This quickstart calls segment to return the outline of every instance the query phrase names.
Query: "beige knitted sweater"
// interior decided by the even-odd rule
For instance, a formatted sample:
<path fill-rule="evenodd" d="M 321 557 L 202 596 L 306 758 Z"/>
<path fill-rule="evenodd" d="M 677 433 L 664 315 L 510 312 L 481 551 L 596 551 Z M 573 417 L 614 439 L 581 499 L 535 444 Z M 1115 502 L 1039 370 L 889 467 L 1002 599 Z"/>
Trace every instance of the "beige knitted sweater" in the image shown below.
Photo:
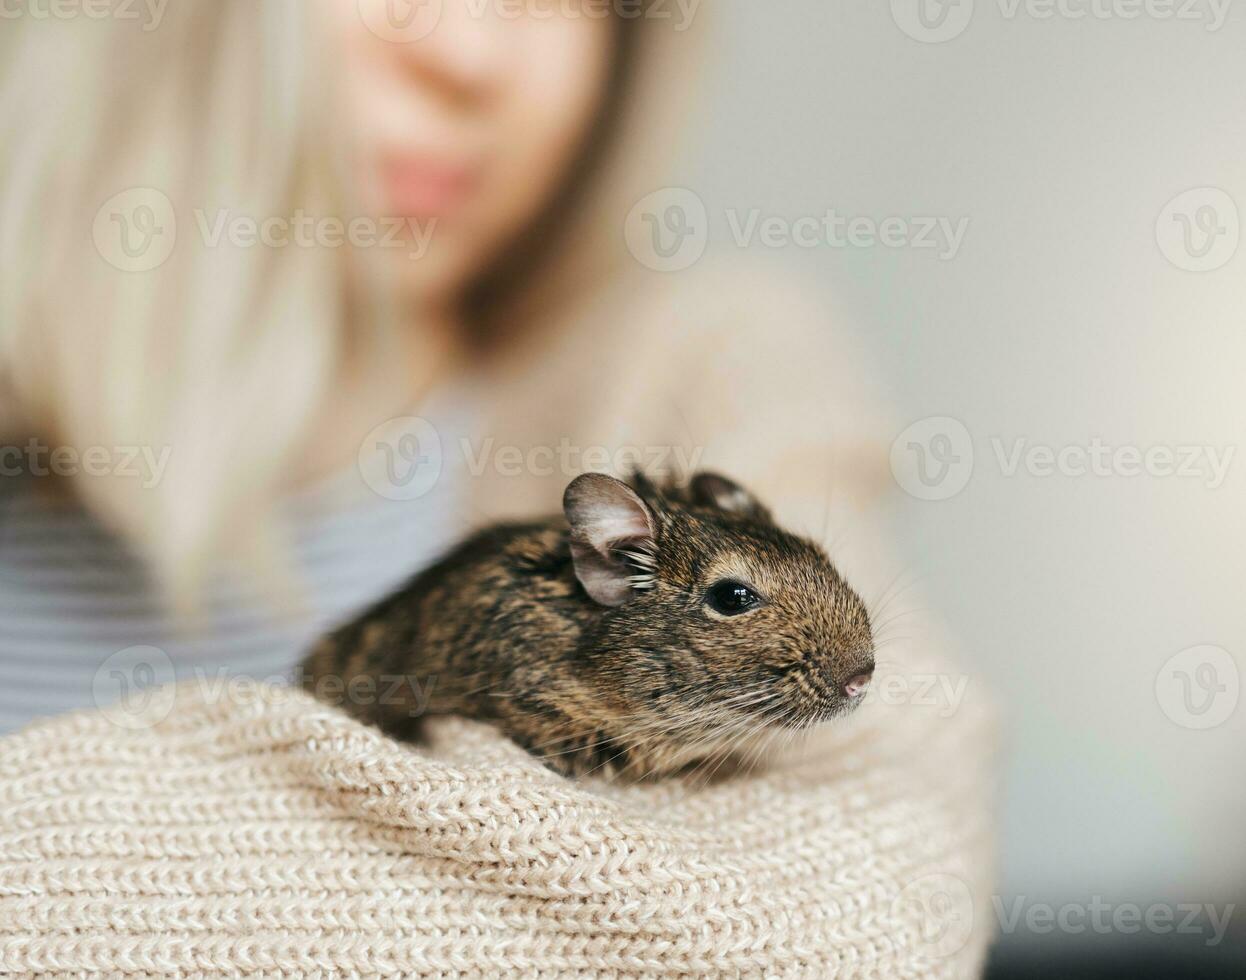
<path fill-rule="evenodd" d="M 760 773 L 698 788 L 673 782 L 638 786 L 569 781 L 546 770 L 488 727 L 448 718 L 434 725 L 428 747 L 400 745 L 289 688 L 192 685 L 169 689 L 137 712 L 102 711 L 65 716 L 0 740 L 0 973 L 65 976 L 173 975 L 656 976 L 946 977 L 977 974 L 989 935 L 986 900 L 992 873 L 989 826 L 990 711 L 967 688 L 957 704 L 926 685 L 927 670 L 881 664 L 874 697 L 851 720 L 829 728 Z"/>

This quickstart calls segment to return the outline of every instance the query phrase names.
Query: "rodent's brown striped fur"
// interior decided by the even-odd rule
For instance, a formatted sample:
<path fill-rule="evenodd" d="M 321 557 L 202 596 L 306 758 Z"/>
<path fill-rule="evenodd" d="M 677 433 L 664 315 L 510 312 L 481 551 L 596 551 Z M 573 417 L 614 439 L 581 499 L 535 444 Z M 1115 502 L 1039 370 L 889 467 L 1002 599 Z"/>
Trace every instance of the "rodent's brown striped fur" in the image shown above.
<path fill-rule="evenodd" d="M 799 729 L 853 709 L 858 699 L 844 695 L 845 680 L 873 670 L 873 638 L 867 609 L 816 544 L 777 528 L 764 507 L 731 481 L 701 473 L 685 488 L 658 488 L 637 474 L 629 486 L 599 474 L 588 474 L 568 487 L 566 514 L 533 523 L 498 525 L 482 530 L 392 595 L 321 641 L 305 662 L 304 684 L 316 694 L 399 737 L 416 739 L 423 714 L 454 714 L 491 722 L 558 772 L 573 775 L 599 771 L 641 779 L 730 768 L 758 733 Z M 705 609 L 706 590 L 724 578 L 747 582 L 765 601 L 744 615 L 722 617 Z M 653 533 L 600 542 L 593 520 L 620 516 L 619 506 Z M 601 604 L 602 575 L 608 588 L 627 587 Z"/>

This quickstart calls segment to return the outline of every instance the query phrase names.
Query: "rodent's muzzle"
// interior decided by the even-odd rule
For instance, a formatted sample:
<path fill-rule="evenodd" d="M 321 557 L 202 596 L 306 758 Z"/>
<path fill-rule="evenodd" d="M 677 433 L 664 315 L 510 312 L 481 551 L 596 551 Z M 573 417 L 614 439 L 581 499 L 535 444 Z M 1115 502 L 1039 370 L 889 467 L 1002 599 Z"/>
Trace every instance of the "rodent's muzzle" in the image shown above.
<path fill-rule="evenodd" d="M 789 689 L 792 698 L 779 723 L 785 727 L 801 729 L 853 712 L 863 702 L 874 674 L 875 664 L 872 655 L 852 657 L 850 664 L 825 668 L 821 671 L 814 672 L 806 665 L 794 689 Z"/>
<path fill-rule="evenodd" d="M 874 667 L 872 663 L 868 668 L 853 675 L 841 684 L 840 688 L 844 695 L 851 699 L 855 699 L 864 695 L 873 676 Z"/>

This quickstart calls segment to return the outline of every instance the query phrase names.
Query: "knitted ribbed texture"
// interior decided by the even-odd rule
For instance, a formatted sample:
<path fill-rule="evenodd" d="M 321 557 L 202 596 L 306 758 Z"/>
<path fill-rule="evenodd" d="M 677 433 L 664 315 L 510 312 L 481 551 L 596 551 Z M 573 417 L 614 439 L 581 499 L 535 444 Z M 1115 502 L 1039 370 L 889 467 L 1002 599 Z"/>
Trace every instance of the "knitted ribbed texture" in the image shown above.
<path fill-rule="evenodd" d="M 737 976 L 951 977 L 977 974 L 988 936 L 985 896 L 990 883 L 989 713 L 966 702 L 952 713 L 934 706 L 871 704 L 768 771 L 697 789 L 672 782 L 639 786 L 569 781 L 548 771 L 487 727 L 448 718 L 434 724 L 429 747 L 400 745 L 291 689 L 263 688 L 246 704 L 197 685 L 177 688 L 174 709 L 149 727 L 119 727 L 105 711 L 65 716 L 0 740 L 0 972 L 55 975 L 366 975 L 570 977 Z M 160 719 L 169 706 L 158 698 L 149 708 Z"/>

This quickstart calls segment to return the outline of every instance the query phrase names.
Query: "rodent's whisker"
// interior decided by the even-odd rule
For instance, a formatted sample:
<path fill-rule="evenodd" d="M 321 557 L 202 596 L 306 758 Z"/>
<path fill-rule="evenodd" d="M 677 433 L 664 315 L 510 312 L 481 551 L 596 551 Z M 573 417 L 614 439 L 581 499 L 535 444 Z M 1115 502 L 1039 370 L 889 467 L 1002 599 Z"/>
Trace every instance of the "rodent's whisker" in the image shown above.
<path fill-rule="evenodd" d="M 716 720 L 721 717 L 721 711 L 714 706 L 681 710 L 677 725 L 672 725 L 670 719 L 655 716 L 648 710 L 625 714 L 611 714 L 609 721 L 611 725 L 643 718 L 642 723 L 625 728 L 610 738 L 617 743 L 620 738 L 645 737 L 670 731 L 677 727 L 698 725 L 703 722 Z M 532 752 L 567 741 L 580 740 L 603 735 L 603 725 L 599 723 L 586 728 L 570 732 L 564 732 L 546 741 L 529 747 Z"/>
<path fill-rule="evenodd" d="M 927 612 L 928 610 L 922 607 L 914 607 L 895 611 L 886 618 L 881 620 L 874 625 L 873 629 L 875 636 L 896 622 L 907 618 Z"/>
<path fill-rule="evenodd" d="M 912 633 L 895 633 L 889 632 L 884 635 L 876 638 L 875 645 L 875 656 L 878 657 L 883 650 L 899 642 L 907 642 L 915 639 Z"/>
<path fill-rule="evenodd" d="M 606 745 L 619 750 L 585 771 L 591 774 L 628 755 L 681 731 L 688 736 L 680 742 L 686 752 L 713 745 L 704 763 L 712 762 L 723 754 L 730 755 L 731 746 L 773 723 L 773 718 L 759 720 L 747 716 L 723 718 L 724 712 L 736 713 L 745 708 L 769 703 L 781 697 L 781 692 L 760 687 L 749 689 L 717 702 L 704 697 L 701 706 L 681 709 L 678 720 L 656 718 L 648 711 L 612 716 L 612 724 L 624 720 L 645 719 L 641 722 L 605 737 L 600 725 L 580 731 L 565 733 L 538 745 L 529 746 L 529 750 L 547 759 L 579 753 L 592 745 Z M 663 763 L 660 755 L 640 778 L 648 778 Z M 573 743 L 558 751 L 547 751 L 559 743 Z"/>
<path fill-rule="evenodd" d="M 733 758 L 736 748 L 741 744 L 745 744 L 768 726 L 768 722 L 763 721 L 757 723 L 730 740 L 717 751 L 718 760 L 710 770 L 703 777 L 706 782 L 710 782 L 728 759 Z M 693 768 L 695 772 L 701 772 L 703 763 Z"/>
<path fill-rule="evenodd" d="M 915 587 L 920 581 L 920 576 L 915 576 L 907 582 L 901 582 L 905 575 L 910 573 L 906 570 L 901 570 L 880 590 L 879 594 L 865 603 L 871 622 L 876 623 L 880 621 L 888 607 L 895 602 L 899 601 L 904 594 Z"/>
<path fill-rule="evenodd" d="M 700 713 L 684 713 L 674 725 L 666 725 L 655 731 L 647 730 L 629 732 L 624 740 L 613 739 L 614 743 L 620 745 L 620 751 L 587 771 L 592 773 L 641 746 L 650 743 L 658 736 L 671 734 L 677 730 L 690 728 L 690 722 L 697 722 L 699 716 L 705 720 L 719 722 L 718 726 L 710 727 L 700 735 L 683 744 L 684 749 L 695 749 L 707 743 L 728 740 L 740 725 L 722 722 L 721 715 L 722 703 L 700 709 Z M 778 692 L 770 691 L 754 697 L 749 704 L 766 702 L 778 696 Z M 646 778 L 653 773 L 652 767 L 640 777 Z M 750 696 L 754 692 L 744 692 L 743 696 Z M 757 728 L 755 723 L 748 731 Z M 768 722 L 762 721 L 761 728 Z"/>
<path fill-rule="evenodd" d="M 619 752 L 593 767 L 586 772 L 590 774 L 641 747 L 652 743 L 659 737 L 672 735 L 678 730 L 686 728 L 688 723 L 687 718 L 680 718 L 676 723 L 667 725 L 655 731 L 645 732 L 637 738 L 627 738 L 623 740 Z M 686 744 L 690 746 L 696 746 L 707 737 L 714 737 L 712 732 L 710 735 L 697 738 Z M 653 771 L 652 769 L 642 774 L 641 779 L 647 778 Z M 620 744 L 620 740 L 616 739 L 614 744 Z M 654 765 L 660 764 L 660 758 Z"/>
<path fill-rule="evenodd" d="M 749 771 L 756 767 L 768 753 L 775 738 L 776 734 L 772 728 L 767 727 L 742 740 L 743 746 L 740 756 L 740 765 L 744 770 Z"/>

